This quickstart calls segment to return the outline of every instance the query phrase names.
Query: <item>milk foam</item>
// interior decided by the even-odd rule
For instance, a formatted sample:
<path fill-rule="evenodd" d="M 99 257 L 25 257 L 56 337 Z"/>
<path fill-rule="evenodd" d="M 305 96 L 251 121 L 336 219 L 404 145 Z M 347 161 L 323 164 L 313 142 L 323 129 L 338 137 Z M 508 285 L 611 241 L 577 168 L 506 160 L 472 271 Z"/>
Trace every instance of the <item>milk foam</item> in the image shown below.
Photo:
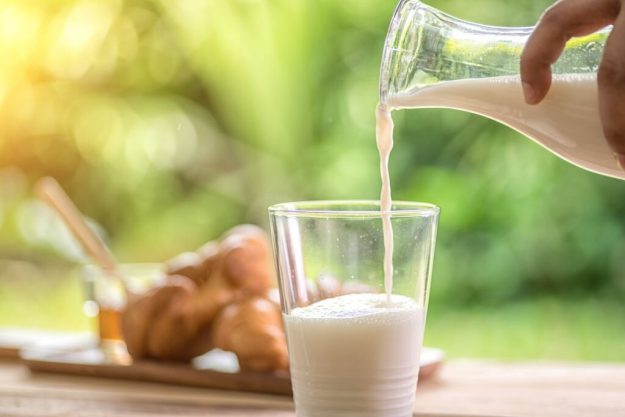
<path fill-rule="evenodd" d="M 386 298 L 381 294 L 349 294 L 333 298 L 322 300 L 306 307 L 293 309 L 290 314 L 290 319 L 295 320 L 298 318 L 306 319 L 327 320 L 350 320 L 356 322 L 364 322 L 377 321 L 382 323 L 405 317 L 404 311 L 417 311 L 418 307 L 414 300 L 404 296 L 398 295 L 392 295 L 390 304 L 386 302 Z"/>
<path fill-rule="evenodd" d="M 351 294 L 323 300 L 306 307 L 294 309 L 284 317 L 289 350 L 291 375 L 298 417 L 404 417 L 412 415 L 419 365 L 419 357 L 423 327 L 423 313 L 415 301 L 407 297 L 392 295 L 389 305 L 385 294 Z"/>

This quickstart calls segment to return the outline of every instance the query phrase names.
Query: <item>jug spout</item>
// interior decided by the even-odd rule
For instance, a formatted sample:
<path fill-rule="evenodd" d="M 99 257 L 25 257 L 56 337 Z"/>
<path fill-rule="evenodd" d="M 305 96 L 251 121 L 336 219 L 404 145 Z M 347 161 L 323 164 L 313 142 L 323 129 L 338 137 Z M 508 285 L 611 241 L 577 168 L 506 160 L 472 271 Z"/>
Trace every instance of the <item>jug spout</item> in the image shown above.
<path fill-rule="evenodd" d="M 380 75 L 380 99 L 383 104 L 392 96 L 444 81 L 520 75 L 520 56 L 533 27 L 496 27 L 467 22 L 446 14 L 417 0 L 400 0 L 391 21 L 385 42 Z M 570 41 L 559 61 L 553 67 L 553 74 L 575 74 L 596 73 L 609 29 L 591 35 Z"/>

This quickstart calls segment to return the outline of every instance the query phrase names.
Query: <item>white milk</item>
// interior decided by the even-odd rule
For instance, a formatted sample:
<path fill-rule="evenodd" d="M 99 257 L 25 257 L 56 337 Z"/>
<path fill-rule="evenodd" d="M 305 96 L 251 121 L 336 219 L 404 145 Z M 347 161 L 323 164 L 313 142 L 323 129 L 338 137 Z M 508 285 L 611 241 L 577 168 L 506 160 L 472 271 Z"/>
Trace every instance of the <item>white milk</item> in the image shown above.
<path fill-rule="evenodd" d="M 297 417 L 405 417 L 412 416 L 419 365 L 419 357 L 423 328 L 423 313 L 414 300 L 394 294 L 389 305 L 384 294 L 351 294 L 323 300 L 303 308 L 297 308 L 284 316 L 289 352 L 291 376 L 297 413 Z"/>
<path fill-rule="evenodd" d="M 414 90 L 412 92 L 389 97 L 387 105 L 390 109 L 428 107 L 442 107 L 459 109 L 482 115 L 498 121 L 526 135 L 569 162 L 589 170 L 625 180 L 625 172 L 618 168 L 612 152 L 604 138 L 599 118 L 596 75 L 554 75 L 549 93 L 540 104 L 532 106 L 525 104 L 519 76 L 513 76 L 449 81 Z"/>

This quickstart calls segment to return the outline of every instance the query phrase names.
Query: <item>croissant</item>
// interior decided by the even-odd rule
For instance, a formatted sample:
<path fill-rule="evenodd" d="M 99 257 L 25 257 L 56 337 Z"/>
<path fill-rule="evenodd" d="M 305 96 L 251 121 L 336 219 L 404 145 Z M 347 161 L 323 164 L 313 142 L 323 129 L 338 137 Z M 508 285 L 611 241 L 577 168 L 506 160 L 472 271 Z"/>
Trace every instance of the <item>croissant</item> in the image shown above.
<path fill-rule="evenodd" d="M 228 305 L 253 297 L 265 296 L 271 287 L 273 280 L 272 258 L 267 237 L 263 230 L 253 225 L 237 226 L 224 235 L 220 242 L 206 244 L 197 251 L 180 255 L 167 264 L 169 274 L 164 284 L 141 295 L 131 296 L 122 317 L 122 331 L 129 352 L 134 359 L 147 358 L 186 361 L 215 347 L 211 336 L 212 326 L 218 313 Z"/>
<path fill-rule="evenodd" d="M 223 350 L 234 352 L 238 356 L 241 370 L 268 371 L 288 368 L 288 356 L 285 335 L 279 306 L 265 297 L 253 297 L 237 303 L 230 304 L 219 313 L 212 330 L 212 336 L 215 346 Z"/>
<path fill-rule="evenodd" d="M 211 345 L 208 332 L 202 330 L 206 321 L 210 321 L 211 317 L 201 317 L 193 311 L 193 299 L 197 293 L 197 286 L 192 280 L 184 276 L 174 275 L 167 278 L 166 282 L 163 286 L 155 288 L 140 296 L 132 298 L 122 316 L 121 325 L 128 352 L 134 359 L 145 358 L 150 358 L 172 360 L 187 360 L 210 349 Z"/>

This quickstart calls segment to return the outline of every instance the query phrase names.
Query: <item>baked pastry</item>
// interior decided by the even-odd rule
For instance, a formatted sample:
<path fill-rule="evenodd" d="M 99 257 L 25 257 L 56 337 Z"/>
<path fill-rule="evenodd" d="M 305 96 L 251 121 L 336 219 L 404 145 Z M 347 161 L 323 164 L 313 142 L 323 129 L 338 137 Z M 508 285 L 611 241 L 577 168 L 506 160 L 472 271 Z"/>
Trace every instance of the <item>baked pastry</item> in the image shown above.
<path fill-rule="evenodd" d="M 223 350 L 230 351 L 237 355 L 241 370 L 268 371 L 283 369 L 288 369 L 288 355 L 285 335 L 279 306 L 265 297 L 253 297 L 228 305 L 218 315 L 212 328 L 212 339 L 215 346 Z"/>
<path fill-rule="evenodd" d="M 164 284 L 141 295 L 130 295 L 128 304 L 122 315 L 122 331 L 129 352 L 134 359 L 149 358 L 168 360 L 187 360 L 211 349 L 214 345 L 211 339 L 211 327 L 217 314 L 227 305 L 244 300 L 249 297 L 265 297 L 273 283 L 273 269 L 271 253 L 266 233 L 256 226 L 246 225 L 236 227 L 225 234 L 219 242 L 206 244 L 196 252 L 180 255 L 167 264 L 169 274 Z"/>

